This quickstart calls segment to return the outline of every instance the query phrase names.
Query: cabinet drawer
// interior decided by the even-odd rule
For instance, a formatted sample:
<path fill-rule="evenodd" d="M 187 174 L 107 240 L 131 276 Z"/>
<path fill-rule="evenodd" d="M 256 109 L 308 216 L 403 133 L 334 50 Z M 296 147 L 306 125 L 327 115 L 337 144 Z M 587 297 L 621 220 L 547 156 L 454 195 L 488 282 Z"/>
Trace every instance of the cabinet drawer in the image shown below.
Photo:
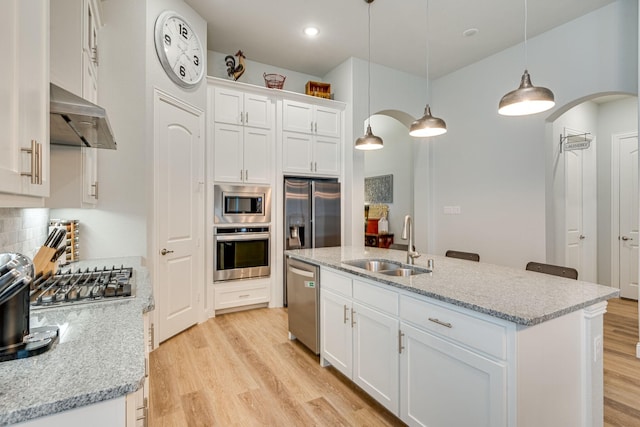
<path fill-rule="evenodd" d="M 320 280 L 320 285 L 321 289 L 331 290 L 340 294 L 350 297 L 352 296 L 352 279 L 349 277 L 321 267 Z"/>
<path fill-rule="evenodd" d="M 449 338 L 498 358 L 506 360 L 506 338 L 507 332 L 505 327 L 431 303 L 402 295 L 400 299 L 400 316 L 403 321 L 409 322 L 423 329 Z"/>
<path fill-rule="evenodd" d="M 214 297 L 214 309 L 222 309 L 255 304 L 264 303 L 269 301 L 269 287 L 263 284 L 226 284 L 215 286 Z"/>
<path fill-rule="evenodd" d="M 353 298 L 359 301 L 390 314 L 397 316 L 398 314 L 398 293 L 395 291 L 389 290 L 373 284 L 358 280 L 353 280 Z"/>

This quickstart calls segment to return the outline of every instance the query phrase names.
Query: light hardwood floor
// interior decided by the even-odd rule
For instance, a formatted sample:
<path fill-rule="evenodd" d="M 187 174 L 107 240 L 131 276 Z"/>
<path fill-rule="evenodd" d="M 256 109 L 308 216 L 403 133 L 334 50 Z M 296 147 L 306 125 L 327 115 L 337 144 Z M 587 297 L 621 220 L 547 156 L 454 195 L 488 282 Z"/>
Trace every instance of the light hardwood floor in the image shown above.
<path fill-rule="evenodd" d="M 171 426 L 385 426 L 400 426 L 404 424 L 331 367 L 323 370 L 318 363 L 318 358 L 297 342 L 287 340 L 287 309 L 261 309 L 223 315 L 191 328 L 163 343 L 151 355 L 149 425 L 154 427 Z M 635 358 L 635 346 L 638 341 L 638 314 L 636 301 L 610 300 L 605 320 L 604 342 L 605 392 L 605 426 L 640 426 L 640 360 Z"/>

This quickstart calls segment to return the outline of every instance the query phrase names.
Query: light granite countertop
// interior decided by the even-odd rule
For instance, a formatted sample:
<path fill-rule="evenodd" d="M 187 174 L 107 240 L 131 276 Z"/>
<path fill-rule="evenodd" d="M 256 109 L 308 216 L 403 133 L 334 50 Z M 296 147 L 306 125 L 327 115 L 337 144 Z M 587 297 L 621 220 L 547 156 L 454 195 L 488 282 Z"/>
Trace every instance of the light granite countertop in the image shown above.
<path fill-rule="evenodd" d="M 147 268 L 142 266 L 140 257 L 123 257 L 79 262 L 61 268 L 62 271 L 114 265 L 134 268 L 132 280 L 134 297 L 119 300 L 31 310 L 30 327 L 57 325 L 60 330 L 59 340 L 53 349 L 33 357 L 0 363 L 0 425 L 8 425 L 122 396 L 138 390 L 144 382 L 145 370 L 145 353 L 143 313 L 154 309 L 152 286 Z"/>
<path fill-rule="evenodd" d="M 428 258 L 434 260 L 433 272 L 406 277 L 397 277 L 371 272 L 342 263 L 346 261 L 360 259 L 387 259 L 406 263 L 406 251 L 361 247 L 336 247 L 329 248 L 290 250 L 285 253 L 294 258 L 343 271 L 445 302 L 526 326 L 532 326 L 618 296 L 619 290 L 611 287 L 534 272 L 519 269 L 428 254 L 423 254 L 414 262 L 417 267 L 426 268 Z"/>

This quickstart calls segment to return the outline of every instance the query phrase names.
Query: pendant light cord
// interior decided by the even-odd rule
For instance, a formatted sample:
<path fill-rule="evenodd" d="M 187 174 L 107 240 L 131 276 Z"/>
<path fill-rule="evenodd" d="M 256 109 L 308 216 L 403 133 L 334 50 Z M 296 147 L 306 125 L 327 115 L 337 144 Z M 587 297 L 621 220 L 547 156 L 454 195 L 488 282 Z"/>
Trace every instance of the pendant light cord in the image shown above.
<path fill-rule="evenodd" d="M 524 14 L 524 40 L 525 66 L 525 70 L 528 69 L 528 61 L 527 40 L 527 31 L 528 13 L 528 9 L 527 0 L 524 0 L 524 5 L 525 9 Z"/>
<path fill-rule="evenodd" d="M 370 115 L 371 107 L 371 15 L 370 11 L 371 5 L 371 1 L 368 4 L 368 114 L 367 121 L 370 126 L 370 121 L 371 113 Z"/>
<path fill-rule="evenodd" d="M 430 98 L 430 91 L 429 70 L 430 66 L 429 61 L 430 53 L 429 32 L 430 28 L 429 17 L 429 0 L 427 0 L 426 3 L 426 55 L 427 53 L 426 63 L 427 93 L 427 100 L 431 99 Z"/>

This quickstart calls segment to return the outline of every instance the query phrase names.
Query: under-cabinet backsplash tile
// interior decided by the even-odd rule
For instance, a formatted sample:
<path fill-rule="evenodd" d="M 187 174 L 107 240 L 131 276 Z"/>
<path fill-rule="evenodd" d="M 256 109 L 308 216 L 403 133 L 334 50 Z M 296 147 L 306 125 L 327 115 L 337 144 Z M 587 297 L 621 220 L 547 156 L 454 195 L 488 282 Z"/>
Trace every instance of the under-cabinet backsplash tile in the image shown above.
<path fill-rule="evenodd" d="M 36 254 L 37 250 L 44 242 L 48 233 L 49 209 L 39 208 L 28 209 L 12 208 L 0 208 L 0 253 L 9 252 L 18 252 L 31 258 Z"/>

